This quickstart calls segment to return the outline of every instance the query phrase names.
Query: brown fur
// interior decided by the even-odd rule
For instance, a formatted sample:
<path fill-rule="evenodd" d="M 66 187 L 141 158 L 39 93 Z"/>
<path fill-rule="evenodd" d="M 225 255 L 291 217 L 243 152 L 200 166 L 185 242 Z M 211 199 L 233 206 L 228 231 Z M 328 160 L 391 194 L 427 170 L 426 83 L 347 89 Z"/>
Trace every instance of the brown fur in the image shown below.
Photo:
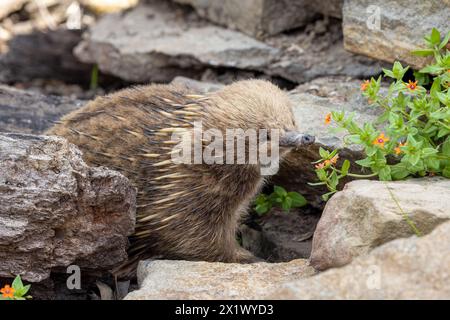
<path fill-rule="evenodd" d="M 258 165 L 211 165 L 201 164 L 195 165 L 175 164 L 165 161 L 171 158 L 166 153 L 174 146 L 163 142 L 170 141 L 170 134 L 163 129 L 182 127 L 190 129 L 193 120 L 201 118 L 204 129 L 211 128 L 238 128 L 247 129 L 276 128 L 288 131 L 296 129 L 288 97 L 284 92 L 268 82 L 260 80 L 248 80 L 234 83 L 217 92 L 204 96 L 193 95 L 185 89 L 171 85 L 151 85 L 126 89 L 104 97 L 99 97 L 82 108 L 64 117 L 60 124 L 49 130 L 48 134 L 63 136 L 83 150 L 85 160 L 90 164 L 103 165 L 120 171 L 129 178 L 138 189 L 137 231 L 131 239 L 130 260 L 134 261 L 154 255 L 160 255 L 170 259 L 178 259 L 235 262 L 249 262 L 255 259 L 251 254 L 239 246 L 235 237 L 239 220 L 246 211 L 250 202 L 263 184 Z"/>

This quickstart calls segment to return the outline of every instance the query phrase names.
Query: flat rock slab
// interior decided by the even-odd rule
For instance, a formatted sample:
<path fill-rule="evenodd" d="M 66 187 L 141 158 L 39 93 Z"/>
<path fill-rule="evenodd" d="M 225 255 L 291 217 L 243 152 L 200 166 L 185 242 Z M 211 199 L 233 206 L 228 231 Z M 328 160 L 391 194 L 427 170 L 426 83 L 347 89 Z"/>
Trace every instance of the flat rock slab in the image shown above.
<path fill-rule="evenodd" d="M 84 105 L 85 101 L 66 97 L 52 96 L 48 96 L 28 91 L 21 90 L 6 86 L 0 85 L 0 131 L 6 132 L 27 133 L 38 134 L 42 133 L 56 122 L 64 115 Z"/>
<path fill-rule="evenodd" d="M 406 220 L 411 220 L 421 234 L 427 234 L 435 227 L 445 221 L 450 219 L 450 179 L 436 178 L 411 179 L 404 181 L 388 182 L 361 180 L 351 182 L 345 185 L 344 189 L 332 196 L 326 205 L 313 237 L 313 244 L 311 256 L 311 263 L 315 268 L 322 270 L 347 264 L 355 257 L 366 254 L 374 248 L 382 244 L 398 238 L 408 237 L 415 234 L 415 230 Z M 450 241 L 446 245 L 450 247 Z"/>
<path fill-rule="evenodd" d="M 280 289 L 266 296 L 269 299 L 350 299 L 354 300 L 367 299 L 384 299 L 388 300 L 409 299 L 450 299 L 450 222 L 446 222 L 436 228 L 432 233 L 419 238 L 414 236 L 406 239 L 397 239 L 375 249 L 368 255 L 357 258 L 350 264 L 341 268 L 331 269 L 310 278 L 287 283 Z"/>
<path fill-rule="evenodd" d="M 74 51 L 81 61 L 91 63 L 98 63 L 100 69 L 106 72 L 120 77 L 126 80 L 139 82 L 156 81 L 169 81 L 178 75 L 192 75 L 206 66 L 223 67 L 257 70 L 262 69 L 270 63 L 277 50 L 238 32 L 226 29 L 200 21 L 195 17 L 185 15 L 183 10 L 175 8 L 168 2 L 152 2 L 148 5 L 142 6 L 122 14 L 113 14 L 105 16 L 91 29 L 87 40 L 83 42 Z"/>
<path fill-rule="evenodd" d="M 128 300 L 175 299 L 259 299 L 266 295 L 268 291 L 272 291 L 283 283 L 310 276 L 315 273 L 314 269 L 308 266 L 306 260 L 299 259 L 286 263 L 278 263 L 274 264 L 264 263 L 245 264 L 178 261 L 165 260 L 141 261 L 138 267 L 138 281 L 140 289 L 130 293 L 124 298 Z"/>
<path fill-rule="evenodd" d="M 107 15 L 100 19 L 85 36 L 85 40 L 80 43 L 75 50 L 76 56 L 85 63 L 96 63 L 103 72 L 117 76 L 128 81 L 141 82 L 157 81 L 167 82 L 178 76 L 200 78 L 207 69 L 224 69 L 263 73 L 267 77 L 280 77 L 296 83 L 303 83 L 320 76 L 333 75 L 348 75 L 358 77 L 368 77 L 381 73 L 381 64 L 362 56 L 355 55 L 344 50 L 342 42 L 342 33 L 340 21 L 324 19 L 307 27 L 306 31 L 299 31 L 289 35 L 282 35 L 259 41 L 240 32 L 215 25 L 201 19 L 189 8 L 181 7 L 169 2 L 150 1 L 145 4 L 124 13 Z"/>
<path fill-rule="evenodd" d="M 213 22 L 235 29 L 254 37 L 261 37 L 265 35 L 272 35 L 287 30 L 302 26 L 314 17 L 316 12 L 309 7 L 307 0 L 248 0 L 244 1 L 240 0 L 229 0 L 225 1 L 219 0 L 175 0 L 176 2 L 190 5 L 194 7 L 199 15 L 208 19 Z"/>
<path fill-rule="evenodd" d="M 136 191 L 125 176 L 103 167 L 91 168 L 84 163 L 81 153 L 77 148 L 62 138 L 19 134 L 0 134 L 0 277 L 13 277 L 19 274 L 27 281 L 38 282 L 47 279 L 54 268 L 75 264 L 84 269 L 107 271 L 127 259 L 126 249 L 128 243 L 127 236 L 134 232 Z"/>
<path fill-rule="evenodd" d="M 448 0 L 431 1 L 413 0 L 401 0 L 397 1 L 383 0 L 374 1 L 370 0 L 351 0 L 344 1 L 343 12 L 343 22 L 344 44 L 345 48 L 350 51 L 390 62 L 400 60 L 418 69 L 426 65 L 427 59 L 411 55 L 410 51 L 424 46 L 423 36 L 430 34 L 432 28 L 437 28 L 444 36 L 449 30 L 450 4 Z"/>

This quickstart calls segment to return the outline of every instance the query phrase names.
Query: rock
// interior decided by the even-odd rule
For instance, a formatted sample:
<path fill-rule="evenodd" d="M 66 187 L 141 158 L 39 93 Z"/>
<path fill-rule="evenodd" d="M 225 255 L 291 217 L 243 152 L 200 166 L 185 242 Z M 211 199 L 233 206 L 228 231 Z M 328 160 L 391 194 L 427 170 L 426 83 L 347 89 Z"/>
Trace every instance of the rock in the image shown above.
<path fill-rule="evenodd" d="M 327 203 L 324 211 L 315 231 L 311 256 L 311 263 L 315 268 L 322 270 L 347 264 L 356 256 L 367 254 L 372 249 L 382 244 L 398 238 L 407 237 L 414 234 L 414 227 L 410 226 L 405 217 L 406 214 L 421 234 L 427 234 L 435 227 L 445 221 L 450 219 L 450 209 L 447 205 L 450 201 L 450 179 L 436 178 L 411 179 L 404 181 L 388 182 L 361 180 L 347 183 L 343 190 L 335 194 Z"/>
<path fill-rule="evenodd" d="M 184 77 L 178 76 L 179 77 L 175 77 L 171 83 L 174 84 L 183 86 L 197 93 L 203 94 L 220 90 L 224 85 L 219 83 L 207 82 L 203 81 L 199 81 L 192 79 Z"/>
<path fill-rule="evenodd" d="M 245 1 L 237 0 L 230 0 L 226 1 L 216 0 L 175 0 L 176 2 L 186 4 L 193 6 L 199 15 L 221 25 L 231 28 L 239 30 L 251 36 L 258 37 L 277 34 L 283 31 L 296 28 L 306 24 L 314 16 L 315 12 L 309 9 L 307 0 L 249 0 Z"/>
<path fill-rule="evenodd" d="M 30 0 L 2 0 L 0 4 L 0 19 L 2 19 L 6 17 L 11 13 L 20 9 L 23 5 L 29 1 Z"/>
<path fill-rule="evenodd" d="M 148 5 L 142 6 L 121 14 L 113 14 L 105 16 L 91 29 L 87 39 L 76 47 L 75 53 L 81 61 L 89 63 L 97 63 L 102 71 L 118 76 L 126 80 L 140 82 L 146 82 L 150 81 L 163 82 L 170 81 L 176 76 L 198 77 L 206 67 L 225 67 L 242 69 L 259 70 L 265 68 L 277 53 L 277 50 L 249 37 L 237 32 L 208 24 L 189 13 L 176 7 L 167 2 L 150 1 Z"/>
<path fill-rule="evenodd" d="M 90 168 L 83 162 L 81 152 L 63 138 L 17 134 L 0 134 L 0 141 L 0 238 L 0 277 L 12 277 L 19 274 L 27 281 L 38 282 L 47 279 L 55 268 L 76 264 L 81 268 L 106 271 L 126 260 L 127 236 L 134 232 L 136 191 L 125 176 L 103 167 Z"/>
<path fill-rule="evenodd" d="M 91 10 L 99 14 L 109 13 L 116 12 L 128 9 L 133 7 L 138 4 L 139 0 L 81 0 L 82 4 Z"/>
<path fill-rule="evenodd" d="M 0 131 L 7 132 L 28 133 L 39 134 L 43 132 L 57 121 L 64 115 L 82 106 L 84 101 L 65 97 L 51 96 L 46 96 L 39 94 L 20 90 L 10 87 L 0 85 Z"/>
<path fill-rule="evenodd" d="M 271 211 L 260 217 L 252 217 L 246 224 L 241 226 L 241 233 L 242 246 L 257 256 L 269 262 L 286 262 L 294 259 L 309 258 L 311 253 L 312 241 L 312 237 L 317 223 L 321 214 L 316 214 L 308 208 L 293 209 L 289 212 L 285 212 L 277 208 L 273 208 Z"/>
<path fill-rule="evenodd" d="M 8 51 L 4 54 L 0 56 L 0 82 L 5 83 L 26 82 L 37 78 L 44 79 L 56 79 L 71 83 L 77 83 L 88 85 L 90 80 L 92 65 L 83 64 L 78 61 L 72 52 L 74 48 L 81 40 L 81 30 L 74 30 L 58 29 L 44 32 L 34 30 L 26 34 L 16 34 L 8 43 Z"/>
<path fill-rule="evenodd" d="M 264 72 L 271 75 L 281 77 L 296 83 L 304 83 L 320 77 L 329 76 L 349 76 L 355 78 L 367 78 L 378 75 L 382 71 L 382 67 L 389 67 L 375 60 L 353 54 L 345 50 L 343 45 L 342 26 L 340 20 L 324 18 L 316 21 L 307 25 L 304 30 L 293 31 L 288 34 L 282 34 L 266 39 L 267 44 L 280 50 L 280 54 L 274 62 Z"/>
<path fill-rule="evenodd" d="M 138 281 L 140 289 L 129 293 L 124 300 L 181 299 L 258 299 L 266 295 L 268 291 L 272 291 L 282 283 L 312 275 L 316 272 L 307 265 L 306 260 L 296 260 L 286 263 L 271 264 L 267 263 L 242 264 L 180 261 L 172 260 L 148 260 L 139 262 L 138 271 Z"/>
<path fill-rule="evenodd" d="M 344 2 L 343 11 L 343 23 L 344 45 L 347 50 L 390 62 L 400 60 L 418 69 L 424 66 L 428 60 L 411 55 L 410 51 L 424 46 L 423 41 L 423 36 L 430 34 L 432 27 L 438 28 L 444 34 L 449 31 L 450 1 L 437 1 L 405 0 L 396 1 L 382 0 L 374 2 L 370 0 L 352 0 Z"/>
<path fill-rule="evenodd" d="M 414 236 L 406 239 L 398 239 L 383 245 L 375 249 L 368 255 L 357 258 L 350 264 L 341 268 L 331 269 L 312 277 L 285 284 L 281 289 L 270 294 L 265 298 L 272 299 L 349 299 L 353 300 L 370 299 L 380 300 L 421 299 L 431 300 L 440 299 L 450 300 L 450 221 L 439 226 L 430 234 L 418 238 Z"/>
<path fill-rule="evenodd" d="M 330 1 L 318 1 L 313 4 L 312 5 L 314 9 L 316 11 L 321 13 L 326 16 L 329 16 L 342 19 L 342 10 L 344 1 L 342 0 L 332 0 Z"/>

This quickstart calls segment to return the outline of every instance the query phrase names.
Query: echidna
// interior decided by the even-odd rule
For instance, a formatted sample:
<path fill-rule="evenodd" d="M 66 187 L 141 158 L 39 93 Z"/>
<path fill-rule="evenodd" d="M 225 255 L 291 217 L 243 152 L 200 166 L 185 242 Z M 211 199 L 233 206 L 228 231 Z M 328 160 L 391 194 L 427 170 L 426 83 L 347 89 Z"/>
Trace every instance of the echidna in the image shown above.
<path fill-rule="evenodd" d="M 234 262 L 253 262 L 256 258 L 240 246 L 235 238 L 239 220 L 246 211 L 250 202 L 263 185 L 264 178 L 261 174 L 259 163 L 231 164 L 194 164 L 174 163 L 171 157 L 174 145 L 179 143 L 171 138 L 175 131 L 192 132 L 194 121 L 201 121 L 204 130 L 214 128 L 224 133 L 227 129 L 280 129 L 280 158 L 297 145 L 313 143 L 313 137 L 296 133 L 296 126 L 288 97 L 282 90 L 269 82 L 261 80 L 247 80 L 234 83 L 217 92 L 204 95 L 195 94 L 182 87 L 171 85 L 152 85 L 129 88 L 103 97 L 99 97 L 82 108 L 66 116 L 46 133 L 65 137 L 83 151 L 85 160 L 90 164 L 106 166 L 119 171 L 129 178 L 138 190 L 136 232 L 130 239 L 129 266 L 141 259 L 157 255 L 169 259 L 177 259 Z"/>

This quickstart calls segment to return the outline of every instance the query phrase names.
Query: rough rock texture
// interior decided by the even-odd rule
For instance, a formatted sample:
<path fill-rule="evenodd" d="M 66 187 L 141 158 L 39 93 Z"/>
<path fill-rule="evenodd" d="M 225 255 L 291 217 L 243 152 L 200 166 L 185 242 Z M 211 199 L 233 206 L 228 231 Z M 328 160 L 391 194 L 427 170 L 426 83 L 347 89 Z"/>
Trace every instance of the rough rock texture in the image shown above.
<path fill-rule="evenodd" d="M 84 62 L 93 63 L 98 63 L 100 69 L 108 73 L 116 75 L 127 80 L 140 82 L 153 81 L 170 81 L 177 75 L 191 76 L 203 70 L 205 66 L 226 67 L 256 70 L 261 69 L 270 63 L 277 50 L 249 37 L 234 31 L 207 24 L 178 8 L 173 8 L 169 2 L 152 2 L 148 5 L 139 7 L 126 13 L 108 15 L 101 19 L 90 31 L 89 38 L 78 46 L 75 51 L 77 56 Z"/>
<path fill-rule="evenodd" d="M 260 217 L 253 217 L 241 226 L 241 233 L 242 246 L 257 256 L 269 262 L 286 262 L 295 259 L 305 258 L 306 259 L 310 257 L 312 244 L 312 237 L 320 215 L 313 212 L 308 208 L 291 209 L 289 213 L 285 212 L 278 208 L 273 208 L 271 211 Z"/>
<path fill-rule="evenodd" d="M 353 54 L 345 50 L 343 44 L 342 28 L 341 21 L 334 19 L 323 18 L 307 25 L 304 29 L 291 32 L 292 33 L 278 35 L 267 39 L 266 43 L 280 50 L 280 54 L 265 72 L 272 75 L 284 78 L 296 83 L 303 83 L 319 77 L 330 76 L 350 76 L 356 78 L 369 78 L 380 73 L 384 65 L 376 60 L 371 59 Z"/>
<path fill-rule="evenodd" d="M 9 15 L 10 13 L 20 9 L 28 0 L 2 0 L 0 4 L 0 19 L 1 19 Z"/>
<path fill-rule="evenodd" d="M 337 18 L 342 18 L 342 11 L 344 0 L 332 0 L 328 1 L 318 1 L 313 4 L 312 5 L 314 10 L 323 14 L 327 16 L 329 16 Z"/>
<path fill-rule="evenodd" d="M 1 134 L 0 139 L 0 224 L 0 277 L 12 277 L 19 274 L 27 281 L 38 282 L 48 278 L 53 268 L 76 264 L 82 268 L 108 270 L 126 259 L 127 236 L 134 232 L 136 191 L 123 175 L 102 167 L 98 168 L 90 168 L 83 162 L 80 151 L 63 138 L 17 134 Z"/>
<path fill-rule="evenodd" d="M 0 131 L 7 132 L 29 133 L 38 134 L 42 133 L 56 122 L 64 115 L 82 106 L 84 101 L 64 97 L 52 96 L 47 96 L 0 85 Z"/>
<path fill-rule="evenodd" d="M 323 75 L 347 75 L 355 77 L 367 77 L 381 73 L 381 64 L 362 56 L 355 55 L 344 50 L 342 42 L 342 34 L 340 22 L 334 19 L 325 18 L 308 25 L 305 29 L 290 34 L 269 38 L 264 42 L 253 39 L 239 32 L 214 25 L 198 18 L 196 14 L 187 8 L 180 8 L 168 2 L 151 2 L 125 13 L 108 15 L 99 20 L 86 35 L 86 39 L 77 46 L 75 53 L 82 62 L 97 63 L 102 71 L 129 81 L 142 82 L 154 81 L 169 82 L 176 76 L 182 76 L 199 79 L 209 70 L 235 70 L 284 79 L 297 83 L 302 83 Z"/>
<path fill-rule="evenodd" d="M 412 221 L 421 234 L 427 234 L 436 226 L 442 222 L 450 219 L 450 179 L 440 178 L 423 178 L 392 182 L 386 182 L 362 180 L 349 182 L 343 190 L 335 194 L 327 203 L 324 211 L 315 231 L 311 256 L 311 265 L 320 270 L 342 266 L 351 261 L 354 257 L 365 254 L 375 247 L 394 239 L 407 237 L 415 233 L 413 229 L 407 222 L 405 215 Z"/>
<path fill-rule="evenodd" d="M 71 83 L 89 84 L 92 66 L 86 64 L 80 63 L 73 54 L 73 49 L 81 40 L 81 30 L 74 30 L 58 29 L 44 32 L 39 31 L 35 31 L 25 34 L 16 34 L 8 43 L 8 51 L 4 54 L 0 56 L 0 82 L 4 83 L 8 83 L 24 81 L 29 81 L 36 78 L 43 79 L 57 79 Z"/>
<path fill-rule="evenodd" d="M 387 299 L 393 300 L 404 299 L 450 299 L 450 221 L 439 226 L 430 234 L 420 238 L 414 236 L 407 239 L 398 239 L 383 245 L 373 250 L 369 255 L 360 257 L 345 267 L 329 270 L 309 278 L 285 284 L 282 289 L 272 293 L 266 298 L 281 299 Z"/>
<path fill-rule="evenodd" d="M 305 24 L 314 16 L 314 12 L 307 7 L 309 1 L 305 0 L 248 0 L 244 1 L 240 0 L 230 0 L 226 1 L 218 0 L 175 0 L 176 2 L 190 5 L 194 7 L 199 15 L 219 24 L 235 29 L 239 30 L 251 36 L 260 37 L 264 35 L 273 35 L 285 30 L 293 29 Z"/>
<path fill-rule="evenodd" d="M 344 2 L 343 11 L 343 22 L 344 44 L 345 48 L 350 51 L 391 62 L 400 60 L 416 68 L 423 67 L 427 60 L 420 57 L 412 56 L 409 51 L 423 46 L 423 36 L 428 35 L 433 27 L 437 28 L 444 34 L 449 32 L 450 0 L 433 1 L 411 0 L 401 0 L 397 1 L 383 0 L 376 1 L 368 0 L 350 0 Z M 377 18 L 380 24 L 377 25 Z"/>
<path fill-rule="evenodd" d="M 267 263 L 241 264 L 159 260 L 151 261 L 141 261 L 138 267 L 138 281 L 140 289 L 130 293 L 124 298 L 128 300 L 179 299 L 258 299 L 277 288 L 282 283 L 309 276 L 315 273 L 314 269 L 308 266 L 306 260 L 299 259 L 286 263 L 271 264 Z"/>

